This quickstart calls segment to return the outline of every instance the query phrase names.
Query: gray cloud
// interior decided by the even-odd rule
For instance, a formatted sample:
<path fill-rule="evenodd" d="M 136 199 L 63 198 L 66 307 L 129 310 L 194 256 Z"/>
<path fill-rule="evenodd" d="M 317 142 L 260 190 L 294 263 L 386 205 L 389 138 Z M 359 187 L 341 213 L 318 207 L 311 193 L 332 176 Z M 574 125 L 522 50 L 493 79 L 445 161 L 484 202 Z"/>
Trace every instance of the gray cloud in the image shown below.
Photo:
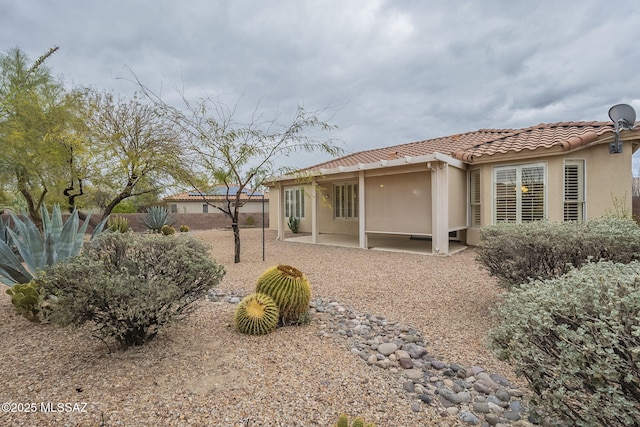
<path fill-rule="evenodd" d="M 230 105 L 240 100 L 240 114 L 252 111 L 259 100 L 268 115 L 280 111 L 284 119 L 299 102 L 312 109 L 335 105 L 333 121 L 340 128 L 332 135 L 343 140 L 348 150 L 355 151 L 486 128 L 526 127 L 543 122 L 578 120 L 606 120 L 609 106 L 623 101 L 640 110 L 640 50 L 633 45 L 640 37 L 640 8 L 633 0 L 604 3 L 594 0 L 585 0 L 578 5 L 555 1 L 524 2 L 486 1 L 481 2 L 355 1 L 203 1 L 176 2 L 168 0 L 89 2 L 62 0 L 52 2 L 0 0 L 0 51 L 19 46 L 34 59 L 54 44 L 62 47 L 48 63 L 55 74 L 62 74 L 67 82 L 129 93 L 136 87 L 120 77 L 131 78 L 130 68 L 143 83 L 177 101 L 170 82 L 183 89 L 189 99 L 218 94 Z M 302 156 L 289 160 L 295 163 L 310 160 Z"/>

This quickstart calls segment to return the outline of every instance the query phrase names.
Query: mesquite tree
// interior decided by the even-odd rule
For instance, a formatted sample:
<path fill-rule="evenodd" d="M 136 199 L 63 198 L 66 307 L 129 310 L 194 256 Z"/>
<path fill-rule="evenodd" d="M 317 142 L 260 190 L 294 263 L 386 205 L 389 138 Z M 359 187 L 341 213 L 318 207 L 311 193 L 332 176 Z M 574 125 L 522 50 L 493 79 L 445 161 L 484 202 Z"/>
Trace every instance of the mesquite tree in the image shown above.
<path fill-rule="evenodd" d="M 234 262 L 240 262 L 240 231 L 238 222 L 240 209 L 244 201 L 241 197 L 245 189 L 257 189 L 262 187 L 266 179 L 292 170 L 277 164 L 281 159 L 297 152 L 323 152 L 335 157 L 343 151 L 335 139 L 317 136 L 336 127 L 320 118 L 328 109 L 308 111 L 299 104 L 291 120 L 282 120 L 279 113 L 269 118 L 259 111 L 259 104 L 248 121 L 244 122 L 237 120 L 237 104 L 231 108 L 216 98 L 206 97 L 193 104 L 182 97 L 185 108 L 179 109 L 169 105 L 141 84 L 146 95 L 191 138 L 191 149 L 204 177 L 208 179 L 206 184 L 192 182 L 193 188 L 203 196 L 203 201 L 219 210 L 230 218 L 234 235 Z M 222 203 L 206 200 L 207 189 L 215 186 L 227 187 Z M 249 198 L 255 193 L 249 192 Z"/>

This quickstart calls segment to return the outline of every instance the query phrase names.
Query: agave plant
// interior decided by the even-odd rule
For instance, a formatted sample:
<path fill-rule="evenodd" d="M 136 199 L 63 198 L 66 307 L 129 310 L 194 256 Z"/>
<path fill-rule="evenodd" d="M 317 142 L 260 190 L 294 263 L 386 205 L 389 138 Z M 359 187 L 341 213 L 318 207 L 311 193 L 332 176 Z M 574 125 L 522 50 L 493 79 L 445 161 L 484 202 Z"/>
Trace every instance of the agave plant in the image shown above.
<path fill-rule="evenodd" d="M 149 208 L 145 214 L 141 216 L 140 220 L 145 226 L 149 230 L 154 233 L 160 233 L 160 231 L 164 225 L 173 225 L 176 221 L 175 215 L 169 213 L 165 207 L 158 206 L 154 206 Z"/>
<path fill-rule="evenodd" d="M 59 205 L 54 205 L 51 217 L 44 206 L 41 209 L 43 224 L 42 234 L 30 218 L 26 217 L 24 221 L 11 212 L 11 217 L 14 224 L 14 230 L 7 230 L 11 240 L 18 250 L 18 256 L 13 252 L 8 244 L 0 240 L 0 282 L 12 286 L 17 284 L 30 282 L 38 270 L 76 256 L 82 248 L 85 233 L 89 224 L 90 214 L 80 227 L 78 213 L 75 208 L 70 217 L 63 223 Z M 91 239 L 103 231 L 107 218 L 104 218 L 95 228 L 92 234 Z"/>

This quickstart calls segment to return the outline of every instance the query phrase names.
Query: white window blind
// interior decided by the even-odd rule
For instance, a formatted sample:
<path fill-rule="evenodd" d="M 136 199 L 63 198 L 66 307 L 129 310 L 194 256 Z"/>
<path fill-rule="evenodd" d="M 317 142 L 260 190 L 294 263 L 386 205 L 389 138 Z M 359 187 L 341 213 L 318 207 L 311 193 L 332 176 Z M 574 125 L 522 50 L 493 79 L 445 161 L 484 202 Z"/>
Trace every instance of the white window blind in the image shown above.
<path fill-rule="evenodd" d="M 566 160 L 564 167 L 564 221 L 583 221 L 585 218 L 585 193 L 584 160 Z"/>
<path fill-rule="evenodd" d="M 545 164 L 535 164 L 527 165 L 500 167 L 494 169 L 494 202 L 495 222 L 527 222 L 545 219 Z"/>
<path fill-rule="evenodd" d="M 351 219 L 358 218 L 358 183 L 348 183 L 346 184 L 334 185 L 334 217 L 338 219 Z"/>
<path fill-rule="evenodd" d="M 305 214 L 305 198 L 304 189 L 300 187 L 296 187 L 298 188 L 285 189 L 285 217 L 287 218 L 294 217 L 300 219 L 304 218 Z"/>
<path fill-rule="evenodd" d="M 470 205 L 471 227 L 481 227 L 481 208 L 480 185 L 480 169 L 470 171 Z"/>

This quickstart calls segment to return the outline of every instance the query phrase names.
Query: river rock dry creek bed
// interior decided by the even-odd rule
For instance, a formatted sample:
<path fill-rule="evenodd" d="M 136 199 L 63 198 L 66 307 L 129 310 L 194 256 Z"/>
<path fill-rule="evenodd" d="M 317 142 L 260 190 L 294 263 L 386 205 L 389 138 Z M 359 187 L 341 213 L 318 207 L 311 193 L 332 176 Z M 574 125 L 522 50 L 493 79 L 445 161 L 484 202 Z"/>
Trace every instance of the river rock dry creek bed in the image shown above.
<path fill-rule="evenodd" d="M 262 262 L 262 239 L 260 229 L 242 230 L 242 263 L 233 264 L 233 235 L 227 230 L 191 232 L 211 245 L 213 258 L 224 265 L 228 274 L 207 299 L 197 303 L 189 317 L 163 330 L 153 342 L 141 347 L 109 353 L 104 343 L 91 337 L 91 328 L 63 329 L 48 324 L 36 325 L 14 314 L 9 298 L 0 298 L 0 327 L 3 368 L 0 374 L 0 401 L 22 403 L 84 403 L 84 411 L 37 413 L 0 413 L 0 426 L 30 426 L 331 426 L 340 414 L 359 415 L 381 427 L 410 426 L 527 425 L 527 390 L 522 380 L 515 376 L 510 366 L 497 360 L 485 347 L 486 332 L 498 322 L 490 313 L 504 291 L 477 265 L 473 249 L 446 257 L 321 246 L 275 241 L 275 232 L 266 232 L 266 261 Z M 287 263 L 305 272 L 312 285 L 311 323 L 305 326 L 278 328 L 274 333 L 259 337 L 240 335 L 232 326 L 235 301 L 254 290 L 255 281 L 268 266 Z"/>

